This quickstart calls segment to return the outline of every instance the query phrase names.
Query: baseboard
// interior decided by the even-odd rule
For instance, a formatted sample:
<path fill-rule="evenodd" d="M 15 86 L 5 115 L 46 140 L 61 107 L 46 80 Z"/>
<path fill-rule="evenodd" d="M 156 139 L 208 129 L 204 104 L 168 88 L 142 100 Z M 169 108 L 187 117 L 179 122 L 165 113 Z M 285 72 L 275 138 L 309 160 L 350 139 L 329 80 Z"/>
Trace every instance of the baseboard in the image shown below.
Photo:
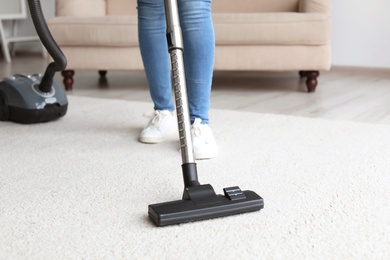
<path fill-rule="evenodd" d="M 346 72 L 361 72 L 377 74 L 390 74 L 390 68 L 371 67 L 353 66 L 348 66 L 334 65 L 331 67 L 331 71 Z"/>

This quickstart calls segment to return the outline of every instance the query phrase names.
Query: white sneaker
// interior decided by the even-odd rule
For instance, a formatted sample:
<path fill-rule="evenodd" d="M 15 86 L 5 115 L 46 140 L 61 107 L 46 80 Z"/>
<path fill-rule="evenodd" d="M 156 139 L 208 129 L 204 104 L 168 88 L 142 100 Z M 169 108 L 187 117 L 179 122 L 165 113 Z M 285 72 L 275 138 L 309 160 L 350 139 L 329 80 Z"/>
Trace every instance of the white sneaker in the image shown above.
<path fill-rule="evenodd" d="M 191 127 L 191 132 L 193 148 L 194 155 L 195 159 L 210 159 L 216 157 L 218 154 L 218 148 L 216 143 L 211 129 L 208 124 L 201 124 L 202 120 L 197 117 Z"/>
<path fill-rule="evenodd" d="M 140 135 L 139 140 L 144 143 L 159 143 L 164 141 L 174 133 L 177 126 L 176 124 L 174 112 L 166 110 L 156 110 L 151 114 L 145 116 L 152 118 L 143 130 Z"/>

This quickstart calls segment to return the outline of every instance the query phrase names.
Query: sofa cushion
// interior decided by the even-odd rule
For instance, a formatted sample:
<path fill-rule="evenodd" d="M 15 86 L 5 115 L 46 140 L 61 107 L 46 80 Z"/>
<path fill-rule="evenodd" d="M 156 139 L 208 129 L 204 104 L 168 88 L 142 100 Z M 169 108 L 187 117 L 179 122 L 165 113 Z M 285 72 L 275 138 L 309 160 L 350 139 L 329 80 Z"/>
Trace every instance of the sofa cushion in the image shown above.
<path fill-rule="evenodd" d="M 214 13 L 253 13 L 276 12 L 297 12 L 300 0 L 277 0 L 279 1 L 271 0 L 212 0 L 212 9 Z"/>
<path fill-rule="evenodd" d="M 292 13 L 229 13 L 225 14 L 221 13 L 213 14 L 213 16 L 217 45 L 321 45 L 329 43 L 329 18 L 326 14 L 312 13 Z M 55 17 L 49 21 L 49 27 L 58 44 L 64 46 L 120 46 L 125 47 L 138 46 L 138 39 L 137 16 L 106 16 L 104 17 L 71 17 Z"/>
<path fill-rule="evenodd" d="M 302 12 L 313 12 L 326 13 L 330 13 L 330 9 L 331 1 L 317 0 L 300 0 L 299 3 L 299 11 Z"/>
<path fill-rule="evenodd" d="M 213 16 L 217 45 L 321 45 L 329 43 L 329 19 L 328 15 L 317 13 L 285 13 L 258 13 L 214 14 Z"/>
<path fill-rule="evenodd" d="M 138 46 L 138 39 L 137 16 L 105 16 L 103 17 L 72 17 L 70 20 L 69 17 L 56 17 L 49 20 L 48 25 L 57 43 L 62 46 L 114 46 L 123 47 Z"/>
<path fill-rule="evenodd" d="M 98 16 L 102 16 L 106 15 L 106 0 L 67 0 L 65 1 L 56 1 L 56 16 L 74 16 L 83 17 Z"/>
<path fill-rule="evenodd" d="M 137 13 L 137 1 L 135 0 L 108 0 L 106 1 L 107 11 L 107 15 L 136 15 Z"/>

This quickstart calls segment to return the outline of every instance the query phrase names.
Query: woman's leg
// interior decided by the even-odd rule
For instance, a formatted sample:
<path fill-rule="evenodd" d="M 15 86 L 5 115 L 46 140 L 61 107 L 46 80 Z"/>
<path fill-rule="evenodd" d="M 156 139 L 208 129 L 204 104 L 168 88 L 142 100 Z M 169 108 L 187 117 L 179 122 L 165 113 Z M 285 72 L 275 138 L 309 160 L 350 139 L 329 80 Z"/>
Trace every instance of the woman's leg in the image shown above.
<path fill-rule="evenodd" d="M 153 101 L 155 110 L 174 110 L 174 106 L 172 98 L 172 93 L 170 67 L 170 61 L 166 38 L 166 24 L 163 0 L 138 0 L 138 31 L 140 48 L 146 74 L 149 85 L 150 94 Z"/>
<path fill-rule="evenodd" d="M 139 140 L 144 143 L 157 143 L 165 141 L 177 129 L 174 112 L 171 112 L 175 109 L 172 98 L 172 93 L 170 67 L 170 61 L 166 38 L 166 24 L 163 0 L 138 0 L 138 30 L 140 49 L 149 86 L 150 93 L 154 106 L 155 112 L 150 115 L 151 119 L 139 136 Z"/>
<path fill-rule="evenodd" d="M 194 156 L 197 159 L 209 159 L 218 155 L 218 148 L 213 136 L 212 131 L 208 124 L 209 120 L 210 96 L 212 82 L 214 61 L 215 40 L 211 14 L 211 0 L 179 0 L 178 3 L 181 26 L 183 36 L 184 54 L 184 59 L 186 74 L 186 78 L 190 115 L 192 124 L 191 131 Z"/>
<path fill-rule="evenodd" d="M 184 50 L 184 57 L 189 105 L 190 115 L 192 124 L 196 118 L 202 119 L 202 124 L 208 124 L 209 120 L 210 96 L 212 82 L 214 61 L 215 43 L 214 31 L 211 14 L 211 0 L 179 0 L 178 3 L 183 38 Z"/>
<path fill-rule="evenodd" d="M 211 16 L 211 0 L 179 0 L 178 5 L 184 45 L 184 58 L 186 74 L 186 78 L 190 115 L 192 125 L 191 132 L 195 159 L 205 159 L 217 156 L 218 150 L 211 130 L 208 124 L 209 120 L 210 96 L 213 71 L 215 42 L 214 31 Z M 145 69 L 149 84 L 150 91 L 156 110 L 174 110 L 171 91 L 171 78 L 169 56 L 167 49 L 164 4 L 164 0 L 138 0 L 139 34 L 140 47 Z M 140 138 L 141 142 L 156 143 L 165 140 L 172 120 L 171 114 L 156 111 L 155 115 L 141 134 Z"/>
<path fill-rule="evenodd" d="M 210 95 L 213 72 L 215 43 L 214 32 L 211 16 L 211 0 L 179 0 L 178 4 L 184 44 L 184 55 L 190 115 L 192 123 L 197 118 L 202 119 L 202 123 L 208 123 L 209 119 L 208 113 L 210 106 Z M 156 110 L 174 110 L 172 98 L 170 72 L 169 55 L 167 49 L 164 4 L 163 0 L 138 0 L 139 37 L 141 53 L 143 58 L 144 65 L 149 84 L 150 92 Z"/>

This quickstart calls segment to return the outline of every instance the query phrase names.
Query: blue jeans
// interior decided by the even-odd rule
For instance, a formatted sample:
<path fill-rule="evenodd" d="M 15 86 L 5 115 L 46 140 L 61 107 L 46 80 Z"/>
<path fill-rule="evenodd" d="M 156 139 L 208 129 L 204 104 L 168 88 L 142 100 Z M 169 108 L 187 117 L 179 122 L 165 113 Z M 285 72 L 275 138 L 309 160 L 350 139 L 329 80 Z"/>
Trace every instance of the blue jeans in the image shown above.
<path fill-rule="evenodd" d="M 178 0 L 178 6 L 184 46 L 184 64 L 186 72 L 186 79 L 190 116 L 192 122 L 197 118 L 202 119 L 202 123 L 207 124 L 209 121 L 210 95 L 212 82 L 214 61 L 215 40 L 211 14 L 211 0 Z M 166 36 L 166 26 L 164 6 L 164 0 L 137 0 L 138 6 L 138 31 L 140 48 L 146 75 L 149 85 L 150 94 L 154 104 L 154 109 L 159 110 L 168 110 L 173 111 L 175 107 L 172 98 L 171 74 L 170 69 L 170 59 L 168 51 Z"/>

